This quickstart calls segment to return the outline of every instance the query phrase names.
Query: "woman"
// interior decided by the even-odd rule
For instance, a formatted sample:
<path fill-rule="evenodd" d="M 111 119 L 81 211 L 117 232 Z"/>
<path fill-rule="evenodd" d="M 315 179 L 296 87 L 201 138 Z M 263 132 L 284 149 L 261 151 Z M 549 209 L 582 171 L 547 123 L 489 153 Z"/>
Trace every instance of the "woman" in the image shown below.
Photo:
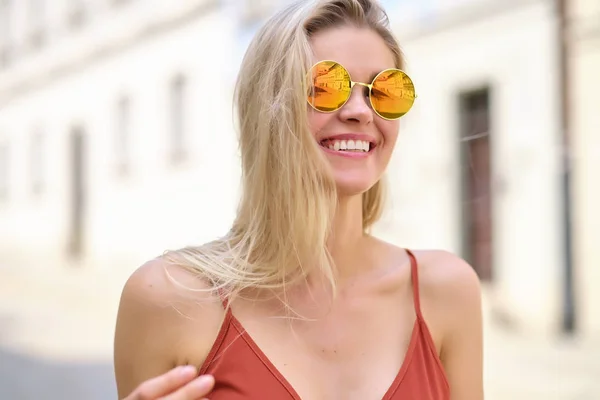
<path fill-rule="evenodd" d="M 469 264 L 444 251 L 409 251 L 378 240 L 366 232 L 380 216 L 383 202 L 383 176 L 399 133 L 399 118 L 409 111 L 415 96 L 411 79 L 401 70 L 403 62 L 400 49 L 389 29 L 385 13 L 374 0 L 307 0 L 294 3 L 271 19 L 252 42 L 242 65 L 236 93 L 240 125 L 244 193 L 232 229 L 222 240 L 169 253 L 140 267 L 129 279 L 122 294 L 115 336 L 115 371 L 120 398 L 185 400 L 288 399 L 318 400 L 389 399 L 432 400 L 445 399 L 482 400 L 482 327 L 478 279 Z"/>

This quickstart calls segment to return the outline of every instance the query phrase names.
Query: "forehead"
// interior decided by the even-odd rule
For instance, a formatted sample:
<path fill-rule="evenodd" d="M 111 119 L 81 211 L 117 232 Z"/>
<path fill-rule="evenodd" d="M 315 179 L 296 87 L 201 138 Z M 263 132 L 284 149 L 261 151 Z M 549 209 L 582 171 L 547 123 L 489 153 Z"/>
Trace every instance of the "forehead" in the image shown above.
<path fill-rule="evenodd" d="M 325 30 L 317 33 L 312 37 L 311 42 L 315 63 L 322 60 L 332 60 L 341 64 L 351 73 L 353 80 L 367 80 L 375 74 L 383 70 L 396 67 L 394 55 L 380 35 L 368 28 L 359 28 L 347 26 Z"/>

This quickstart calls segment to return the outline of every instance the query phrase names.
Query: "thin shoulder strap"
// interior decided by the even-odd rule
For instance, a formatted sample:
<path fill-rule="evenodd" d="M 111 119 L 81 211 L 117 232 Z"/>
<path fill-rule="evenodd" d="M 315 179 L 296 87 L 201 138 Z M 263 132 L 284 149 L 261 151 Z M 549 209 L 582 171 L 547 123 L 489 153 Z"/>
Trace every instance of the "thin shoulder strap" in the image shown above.
<path fill-rule="evenodd" d="M 416 314 L 418 318 L 422 319 L 421 307 L 420 302 L 419 282 L 418 271 L 418 263 L 416 258 L 414 254 L 410 250 L 406 249 L 406 251 L 409 257 L 411 266 L 411 277 L 413 296 L 413 302 Z"/>
<path fill-rule="evenodd" d="M 227 296 L 224 294 L 222 289 L 218 289 L 217 292 L 224 309 L 224 311 L 225 309 L 228 313 L 230 308 L 229 306 L 229 302 Z"/>

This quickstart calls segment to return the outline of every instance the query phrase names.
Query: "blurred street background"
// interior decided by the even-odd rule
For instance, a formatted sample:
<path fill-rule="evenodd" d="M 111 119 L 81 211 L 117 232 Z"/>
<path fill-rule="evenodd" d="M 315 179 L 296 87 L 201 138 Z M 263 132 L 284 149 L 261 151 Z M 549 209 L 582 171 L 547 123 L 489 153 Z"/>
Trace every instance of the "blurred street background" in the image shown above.
<path fill-rule="evenodd" d="M 120 290 L 132 270 L 168 249 L 204 242 L 225 233 L 232 221 L 238 199 L 239 161 L 232 110 L 233 85 L 246 47 L 259 26 L 288 0 L 0 0 L 0 400 L 46 400 L 116 399 L 112 363 L 112 339 Z M 444 248 L 465 257 L 479 273 L 484 290 L 486 400 L 600 400 L 600 228 L 600 67 L 600 0 L 382 0 L 406 56 L 406 70 L 415 82 L 418 98 L 414 108 L 402 121 L 398 146 L 387 176 L 391 189 L 388 211 L 376 230 L 376 235 L 407 248 Z"/>

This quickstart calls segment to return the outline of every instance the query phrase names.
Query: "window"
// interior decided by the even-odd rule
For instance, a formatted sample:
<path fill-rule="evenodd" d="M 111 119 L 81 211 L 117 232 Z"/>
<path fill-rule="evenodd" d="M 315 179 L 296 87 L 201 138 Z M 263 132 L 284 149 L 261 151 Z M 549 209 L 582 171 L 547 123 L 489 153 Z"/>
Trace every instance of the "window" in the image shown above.
<path fill-rule="evenodd" d="M 41 130 L 36 130 L 31 137 L 30 150 L 30 169 L 31 189 L 32 195 L 40 195 L 44 189 L 44 169 L 45 165 L 44 148 L 44 137 Z"/>
<path fill-rule="evenodd" d="M 460 136 L 461 150 L 462 184 L 463 246 L 464 257 L 474 268 L 482 281 L 491 281 L 493 277 L 493 195 L 491 183 L 493 174 L 491 159 L 493 153 L 492 148 L 493 143 L 490 139 L 491 121 L 491 97 L 489 88 L 463 93 L 460 97 Z"/>
<path fill-rule="evenodd" d="M 12 20 L 12 4 L 10 0 L 0 0 L 0 68 L 6 68 L 10 63 L 12 54 L 12 45 L 11 40 L 12 30 L 11 26 Z"/>
<path fill-rule="evenodd" d="M 10 164 L 9 155 L 9 151 L 8 144 L 0 144 L 0 201 L 4 201 L 8 198 L 9 184 L 9 162 Z"/>
<path fill-rule="evenodd" d="M 171 81 L 170 92 L 170 129 L 169 152 L 170 163 L 177 164 L 183 162 L 186 156 L 186 119 L 187 115 L 186 102 L 186 89 L 187 83 L 186 78 L 182 75 L 178 75 Z"/>
<path fill-rule="evenodd" d="M 130 165 L 130 151 L 131 129 L 130 114 L 131 104 L 129 96 L 123 96 L 117 101 L 116 114 L 115 147 L 116 165 L 117 174 L 121 176 L 127 175 L 129 173 Z"/>
<path fill-rule="evenodd" d="M 30 26 L 27 41 L 28 39 L 28 44 L 31 49 L 38 49 L 44 45 L 44 28 L 46 8 L 46 0 L 29 0 L 29 12 Z"/>
<path fill-rule="evenodd" d="M 70 256 L 76 259 L 84 254 L 84 247 L 86 242 L 87 222 L 87 209 L 88 205 L 87 198 L 88 190 L 87 152 L 88 148 L 87 135 L 83 127 L 79 126 L 74 126 L 71 131 L 69 141 L 69 152 L 70 162 L 68 170 L 69 176 L 69 186 L 70 194 L 66 204 L 69 215 L 69 230 L 68 253 Z"/>
<path fill-rule="evenodd" d="M 67 17 L 68 21 L 68 24 L 71 28 L 76 29 L 81 27 L 85 21 L 85 0 L 68 0 L 67 5 L 68 3 L 68 13 Z"/>

